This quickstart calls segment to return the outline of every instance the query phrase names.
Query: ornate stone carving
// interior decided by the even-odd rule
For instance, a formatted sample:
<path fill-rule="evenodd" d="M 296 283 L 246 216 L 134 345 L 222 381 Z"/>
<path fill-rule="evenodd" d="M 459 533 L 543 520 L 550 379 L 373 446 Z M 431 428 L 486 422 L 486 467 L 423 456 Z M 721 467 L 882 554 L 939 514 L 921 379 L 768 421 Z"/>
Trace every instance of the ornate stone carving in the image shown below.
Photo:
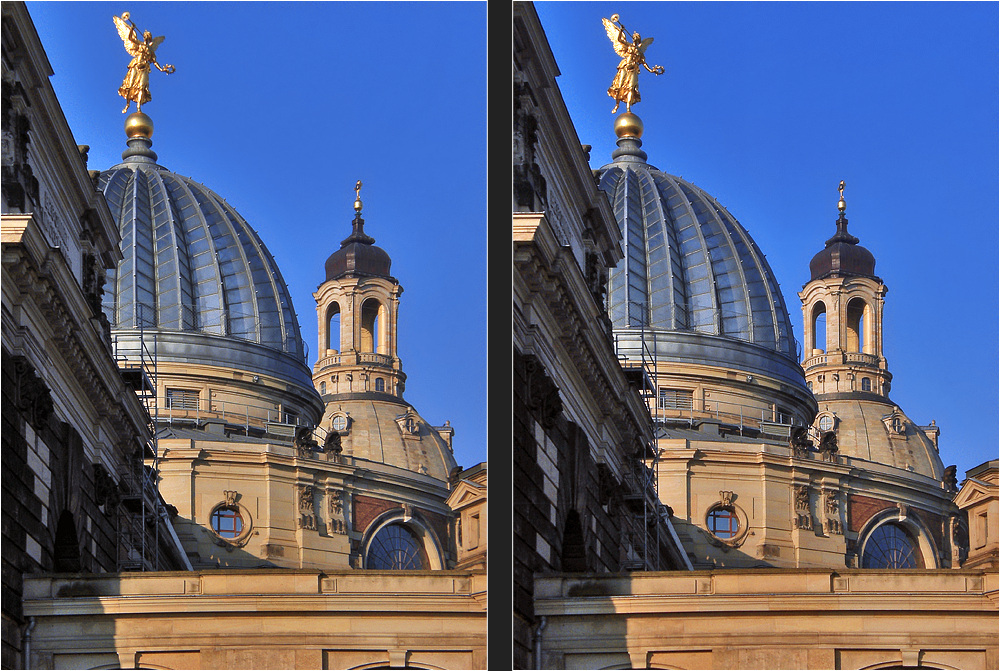
<path fill-rule="evenodd" d="M 299 506 L 300 512 L 312 514 L 314 513 L 314 487 L 309 485 L 299 485 Z"/>
<path fill-rule="evenodd" d="M 240 494 L 235 490 L 225 490 L 224 492 L 225 502 L 226 506 L 231 507 L 235 506 Z"/>
<path fill-rule="evenodd" d="M 331 454 L 338 455 L 343 451 L 341 436 L 339 432 L 334 431 L 330 431 L 326 437 L 323 448 L 326 453 Z"/>
<path fill-rule="evenodd" d="M 806 458 L 813 447 L 812 441 L 808 437 L 808 427 L 798 426 L 793 426 L 790 431 L 789 446 L 793 451 L 796 458 Z"/>
<path fill-rule="evenodd" d="M 839 492 L 834 490 L 830 490 L 825 493 L 825 505 L 826 513 L 832 515 L 839 515 Z"/>
<path fill-rule="evenodd" d="M 6 113 L 3 120 L 4 134 L 4 142 L 2 172 L 0 176 L 4 199 L 10 209 L 22 212 L 34 211 L 39 206 L 39 184 L 28 161 L 28 151 L 30 123 L 27 114 L 27 96 L 20 82 L 4 81 L 2 85 L 2 108 Z"/>
<path fill-rule="evenodd" d="M 27 422 L 38 431 L 46 425 L 53 409 L 53 402 L 49 391 L 44 382 L 36 373 L 33 367 L 25 357 L 13 356 L 15 375 L 15 405 L 23 414 Z"/>
<path fill-rule="evenodd" d="M 837 444 L 836 431 L 829 431 L 824 433 L 823 433 L 819 447 L 823 461 L 832 462 L 836 463 L 837 459 L 836 454 L 838 450 Z"/>
<path fill-rule="evenodd" d="M 520 80 L 513 83 L 513 124 L 512 128 L 513 154 L 513 194 L 518 206 L 533 211 L 546 209 L 537 205 L 545 204 L 547 193 L 546 182 L 536 161 L 535 152 L 538 124 L 534 113 L 535 100 L 529 86 Z M 536 204 L 536 195 L 540 202 Z"/>
<path fill-rule="evenodd" d="M 299 524 L 301 528 L 313 530 L 317 530 L 317 522 L 315 513 L 314 498 L 314 487 L 309 485 L 300 485 L 298 490 L 299 508 L 300 513 Z"/>
<path fill-rule="evenodd" d="M 318 445 L 317 441 L 313 437 L 313 432 L 311 427 L 297 427 L 295 434 L 294 443 L 300 458 L 313 458 Z"/>
<path fill-rule="evenodd" d="M 810 512 L 810 488 L 805 485 L 797 485 L 794 489 L 794 497 L 795 515 L 793 518 L 793 525 L 795 529 L 810 530 L 813 528 L 813 523 L 812 516 Z"/>
<path fill-rule="evenodd" d="M 329 511 L 331 515 L 341 515 L 343 512 L 343 502 L 342 498 L 343 494 L 342 490 L 329 490 Z"/>
<path fill-rule="evenodd" d="M 102 301 L 104 293 L 105 274 L 103 269 L 99 264 L 97 257 L 91 253 L 86 253 L 83 258 L 83 266 L 82 289 L 86 300 L 94 315 L 99 315 L 102 311 Z"/>
<path fill-rule="evenodd" d="M 795 507 L 796 511 L 809 511 L 809 500 L 810 498 L 809 487 L 804 485 L 795 486 L 794 493 Z"/>
<path fill-rule="evenodd" d="M 734 496 L 732 491 L 726 491 L 724 490 L 719 492 L 721 505 L 724 507 L 731 507 L 733 499 Z"/>
<path fill-rule="evenodd" d="M 942 480 L 945 490 L 949 492 L 954 492 L 958 491 L 957 470 L 957 465 L 950 465 L 945 468 Z"/>
<path fill-rule="evenodd" d="M 527 392 L 525 402 L 529 410 L 536 412 L 539 420 L 543 427 L 550 428 L 555 425 L 557 419 L 562 410 L 562 404 L 558 388 L 546 373 L 544 366 L 534 355 L 525 355 L 524 360 L 524 369 Z"/>

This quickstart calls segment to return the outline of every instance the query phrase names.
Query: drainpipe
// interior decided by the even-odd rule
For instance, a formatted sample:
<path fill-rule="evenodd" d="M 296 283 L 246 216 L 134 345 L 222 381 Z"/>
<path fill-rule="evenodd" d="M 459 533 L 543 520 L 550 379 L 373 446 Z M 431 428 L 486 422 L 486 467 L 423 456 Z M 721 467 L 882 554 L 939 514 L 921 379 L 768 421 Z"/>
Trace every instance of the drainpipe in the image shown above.
<path fill-rule="evenodd" d="M 547 620 L 546 616 L 542 616 L 539 623 L 534 632 L 535 654 L 535 664 L 534 668 L 539 669 L 543 668 L 541 664 L 542 660 L 542 633 L 547 625 Z"/>
<path fill-rule="evenodd" d="M 23 643 L 24 669 L 31 669 L 30 646 L 31 635 L 36 623 L 33 616 L 28 616 L 28 622 L 23 635 Z"/>

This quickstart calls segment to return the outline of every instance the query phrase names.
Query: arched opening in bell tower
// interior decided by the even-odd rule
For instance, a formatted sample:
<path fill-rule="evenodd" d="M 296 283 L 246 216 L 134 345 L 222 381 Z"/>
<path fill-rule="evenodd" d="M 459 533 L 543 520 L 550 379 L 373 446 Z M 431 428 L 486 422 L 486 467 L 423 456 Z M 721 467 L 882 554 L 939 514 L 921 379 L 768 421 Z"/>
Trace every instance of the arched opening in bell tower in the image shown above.
<path fill-rule="evenodd" d="M 327 312 L 327 320 L 326 349 L 339 352 L 341 348 L 341 311 L 338 302 L 332 302 L 329 306 Z"/>
<path fill-rule="evenodd" d="M 381 305 L 377 299 L 369 298 L 364 301 L 362 305 L 361 316 L 361 352 L 378 352 L 380 348 L 379 332 L 381 325 Z"/>
<path fill-rule="evenodd" d="M 852 352 L 862 352 L 866 351 L 866 323 L 867 303 L 861 298 L 855 297 L 848 302 L 847 309 L 847 351 Z"/>
<path fill-rule="evenodd" d="M 813 307 L 811 316 L 812 332 L 811 342 L 809 343 L 810 349 L 816 354 L 815 350 L 819 350 L 819 353 L 825 352 L 827 348 L 826 331 L 826 309 L 825 305 L 822 301 L 818 301 Z"/>

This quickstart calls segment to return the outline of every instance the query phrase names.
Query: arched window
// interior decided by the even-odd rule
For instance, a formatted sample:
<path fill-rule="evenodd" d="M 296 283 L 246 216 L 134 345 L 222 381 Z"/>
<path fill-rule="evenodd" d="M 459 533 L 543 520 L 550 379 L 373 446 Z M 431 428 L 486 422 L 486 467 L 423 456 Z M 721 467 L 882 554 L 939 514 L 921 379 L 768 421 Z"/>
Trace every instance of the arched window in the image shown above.
<path fill-rule="evenodd" d="M 856 297 L 851 299 L 847 306 L 847 351 L 856 352 L 864 352 L 865 336 L 865 314 L 867 310 L 867 306 L 864 300 Z"/>
<path fill-rule="evenodd" d="M 871 391 L 871 379 L 867 377 L 863 377 L 861 380 L 861 387 L 862 391 Z"/>
<path fill-rule="evenodd" d="M 825 305 L 822 301 L 818 301 L 813 307 L 811 320 L 812 324 L 812 335 L 811 350 L 821 350 L 825 352 L 827 348 L 826 329 L 826 310 Z"/>
<path fill-rule="evenodd" d="M 370 298 L 363 301 L 361 313 L 361 352 L 375 352 L 379 351 L 379 333 L 381 305 L 376 299 Z"/>
<path fill-rule="evenodd" d="M 237 508 L 228 506 L 220 506 L 213 511 L 211 518 L 211 524 L 212 528 L 220 537 L 228 539 L 234 539 L 240 536 L 244 527 L 242 516 Z"/>
<path fill-rule="evenodd" d="M 375 391 L 381 392 L 385 392 L 385 381 L 382 377 L 375 378 Z"/>
<path fill-rule="evenodd" d="M 337 302 L 332 302 L 328 308 L 327 317 L 327 330 L 326 349 L 340 351 L 341 347 L 341 322 L 340 307 Z"/>
<path fill-rule="evenodd" d="M 430 567 L 420 538 L 405 525 L 397 523 L 390 523 L 382 528 L 377 532 L 369 545 L 365 563 L 365 567 L 369 569 L 392 570 L 424 570 Z"/>
<path fill-rule="evenodd" d="M 327 382 L 323 381 L 320 384 L 320 393 L 321 395 L 326 394 L 326 383 Z"/>
<path fill-rule="evenodd" d="M 903 526 L 895 523 L 886 523 L 877 527 L 869 536 L 864 547 L 861 568 L 923 568 L 923 562 L 916 541 Z"/>

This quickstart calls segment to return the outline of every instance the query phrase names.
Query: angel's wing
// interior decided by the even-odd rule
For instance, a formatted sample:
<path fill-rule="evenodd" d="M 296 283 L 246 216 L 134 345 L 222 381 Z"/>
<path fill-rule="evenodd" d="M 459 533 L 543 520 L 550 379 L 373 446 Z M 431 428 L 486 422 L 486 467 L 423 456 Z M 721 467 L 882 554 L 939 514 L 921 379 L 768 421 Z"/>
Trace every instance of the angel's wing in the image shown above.
<path fill-rule="evenodd" d="M 608 36 L 612 43 L 616 53 L 623 58 L 627 56 L 627 51 L 621 39 L 622 29 L 617 26 L 609 20 L 605 18 L 601 18 Z"/>
<path fill-rule="evenodd" d="M 138 55 L 137 44 L 131 36 L 131 27 L 125 20 L 118 16 L 112 16 L 117 29 L 118 33 L 124 44 L 125 48 L 129 55 L 134 57 Z"/>
<path fill-rule="evenodd" d="M 153 39 L 150 46 L 150 50 L 155 52 L 159 45 L 165 40 L 165 36 L 160 36 Z"/>
<path fill-rule="evenodd" d="M 639 45 L 638 50 L 640 54 L 643 54 L 650 44 L 654 41 L 654 37 L 649 37 L 642 40 Z"/>

